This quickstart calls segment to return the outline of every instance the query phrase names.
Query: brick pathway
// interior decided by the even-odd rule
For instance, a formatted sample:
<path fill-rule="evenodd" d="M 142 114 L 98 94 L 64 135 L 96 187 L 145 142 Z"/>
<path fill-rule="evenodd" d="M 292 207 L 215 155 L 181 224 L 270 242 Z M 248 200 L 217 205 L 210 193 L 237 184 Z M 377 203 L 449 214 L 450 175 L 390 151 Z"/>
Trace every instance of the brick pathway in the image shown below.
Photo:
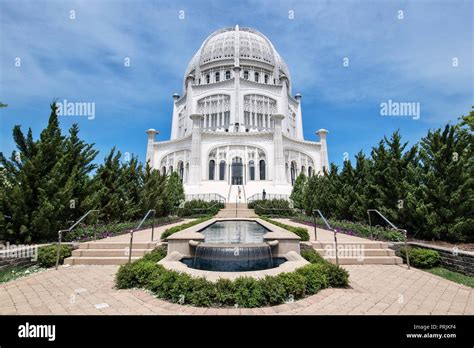
<path fill-rule="evenodd" d="M 214 314 L 218 315 L 233 314 L 470 314 L 474 314 L 474 290 L 417 269 L 407 270 L 405 266 L 387 265 L 356 265 L 344 266 L 350 273 L 350 289 L 326 289 L 315 295 L 295 302 L 278 306 L 256 309 L 217 309 L 197 308 L 173 304 L 160 300 L 141 290 L 114 290 L 114 276 L 119 266 L 106 266 L 79 265 L 67 267 L 63 266 L 57 271 L 51 269 L 9 282 L 0 286 L 0 315 L 11 314 Z"/>

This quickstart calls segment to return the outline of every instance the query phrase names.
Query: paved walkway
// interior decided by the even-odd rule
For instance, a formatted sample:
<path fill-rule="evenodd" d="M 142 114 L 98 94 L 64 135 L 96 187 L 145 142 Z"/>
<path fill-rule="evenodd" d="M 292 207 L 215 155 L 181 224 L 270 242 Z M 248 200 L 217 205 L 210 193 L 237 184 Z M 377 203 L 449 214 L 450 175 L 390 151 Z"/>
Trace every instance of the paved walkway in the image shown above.
<path fill-rule="evenodd" d="M 317 294 L 295 302 L 272 307 L 253 309 L 212 309 L 183 306 L 160 300 L 141 290 L 114 290 L 114 278 L 119 266 L 77 265 L 75 266 L 61 266 L 58 270 L 50 269 L 0 285 L 0 315 L 11 314 L 206 314 L 216 315 L 237 314 L 469 314 L 474 315 L 474 290 L 423 271 L 415 269 L 408 270 L 404 265 L 352 265 L 342 266 L 350 272 L 350 289 L 326 289 Z M 151 229 L 135 233 L 134 241 L 150 241 Z M 333 234 L 329 231 L 318 229 L 318 240 L 332 240 Z M 111 242 L 129 242 L 129 234 L 105 239 Z M 339 240 L 356 241 L 365 239 L 339 234 Z M 161 232 L 172 225 L 155 228 L 155 236 L 159 236 Z M 285 223 L 302 226 L 285 219 L 280 219 Z M 314 239 L 313 229 L 308 226 L 308 230 Z"/>
<path fill-rule="evenodd" d="M 141 290 L 114 290 L 114 276 L 119 266 L 91 266 L 78 265 L 67 267 L 63 266 L 57 271 L 52 269 L 0 285 L 0 315 L 11 314 L 217 314 L 394 314 L 474 314 L 474 290 L 417 269 L 407 270 L 406 266 L 386 265 L 356 265 L 344 266 L 350 273 L 350 289 L 326 289 L 315 295 L 292 303 L 257 309 L 211 309 L 177 305 L 160 300 Z"/>

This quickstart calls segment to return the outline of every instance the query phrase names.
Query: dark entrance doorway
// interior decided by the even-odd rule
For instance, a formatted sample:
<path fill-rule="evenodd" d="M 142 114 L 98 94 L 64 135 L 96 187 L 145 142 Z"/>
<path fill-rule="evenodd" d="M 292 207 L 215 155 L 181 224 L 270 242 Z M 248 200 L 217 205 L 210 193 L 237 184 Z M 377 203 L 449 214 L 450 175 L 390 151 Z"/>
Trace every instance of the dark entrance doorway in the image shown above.
<path fill-rule="evenodd" d="M 238 157 L 234 157 L 232 160 L 232 164 L 231 171 L 232 175 L 231 176 L 231 184 L 234 185 L 242 185 L 243 183 L 243 167 L 242 158 Z"/>

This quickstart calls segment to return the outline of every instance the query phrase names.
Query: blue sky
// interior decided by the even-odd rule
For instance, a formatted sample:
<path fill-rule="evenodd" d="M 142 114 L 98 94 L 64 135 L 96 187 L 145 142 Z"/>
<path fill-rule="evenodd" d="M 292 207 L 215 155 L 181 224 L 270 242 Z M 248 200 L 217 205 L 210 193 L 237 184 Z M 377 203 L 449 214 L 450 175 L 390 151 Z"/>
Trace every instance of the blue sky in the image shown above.
<path fill-rule="evenodd" d="M 14 124 L 20 124 L 25 131 L 31 126 L 36 137 L 45 126 L 49 115 L 49 103 L 55 99 L 61 100 L 95 102 L 96 118 L 60 116 L 60 123 L 65 132 L 75 122 L 79 123 L 83 140 L 95 143 L 100 152 L 97 161 L 101 162 L 113 145 L 144 160 L 146 149 L 145 129 L 154 128 L 160 131 L 159 140 L 169 140 L 173 92 L 182 93 L 182 80 L 187 64 L 206 37 L 219 28 L 237 25 L 256 28 L 267 36 L 288 64 L 292 76 L 293 94 L 301 92 L 305 139 L 316 140 L 315 129 L 328 128 L 329 160 L 341 165 L 345 151 L 352 157 L 361 149 L 367 153 L 385 135 L 399 129 L 404 139 L 414 145 L 429 129 L 437 128 L 469 112 L 473 103 L 473 2 L 469 0 L 427 1 L 152 1 L 48 1 L 0 0 L 0 101 L 9 105 L 0 111 L 0 151 L 10 154 L 14 147 L 11 132 Z M 415 121 L 412 117 L 384 117 L 380 115 L 380 104 L 390 99 L 402 102 L 420 102 L 421 118 Z M 130 68 L 123 65 L 124 57 L 130 57 Z M 343 67 L 343 57 L 349 58 L 349 67 Z M 21 67 L 14 66 L 18 56 L 21 60 Z M 75 11 L 75 20 L 69 19 L 71 10 Z M 453 68 L 453 58 L 457 58 L 458 66 Z M 179 19 L 180 11 L 184 11 L 185 19 Z M 404 18 L 398 19 L 400 9 Z"/>

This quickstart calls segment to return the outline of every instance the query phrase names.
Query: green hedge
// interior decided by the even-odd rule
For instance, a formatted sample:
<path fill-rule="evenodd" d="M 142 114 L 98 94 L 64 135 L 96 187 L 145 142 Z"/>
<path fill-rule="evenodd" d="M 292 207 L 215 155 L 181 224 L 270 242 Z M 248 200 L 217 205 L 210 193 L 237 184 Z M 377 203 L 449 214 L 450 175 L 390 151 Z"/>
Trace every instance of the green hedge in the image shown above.
<path fill-rule="evenodd" d="M 64 235 L 64 241 L 69 242 L 75 241 L 84 242 L 94 239 L 94 231 L 95 229 L 96 239 L 100 239 L 128 233 L 138 225 L 139 221 L 133 221 L 131 222 L 120 222 L 97 226 L 91 225 L 84 227 L 79 227 Z M 182 219 L 178 217 L 160 217 L 155 219 L 155 227 L 161 226 L 181 221 Z M 141 229 L 151 228 L 153 221 L 152 219 L 147 219 L 142 225 Z"/>
<path fill-rule="evenodd" d="M 435 250 L 420 248 L 415 248 L 409 247 L 408 250 L 409 255 L 410 263 L 413 267 L 426 269 L 428 268 L 432 268 L 438 265 L 440 261 L 440 257 L 439 253 Z M 406 263 L 406 252 L 405 248 L 400 248 L 400 254 Z"/>
<path fill-rule="evenodd" d="M 183 207 L 179 208 L 178 213 L 179 216 L 184 217 L 208 215 L 216 215 L 221 208 L 222 210 L 225 206 L 223 202 L 215 201 L 209 201 L 209 202 L 201 200 L 192 200 L 184 203 Z"/>
<path fill-rule="evenodd" d="M 309 234 L 306 228 L 301 227 L 297 227 L 289 225 L 276 221 L 264 216 L 260 216 L 260 218 L 279 227 L 280 227 L 294 233 L 300 237 L 302 241 L 309 241 Z"/>
<path fill-rule="evenodd" d="M 249 277 L 239 277 L 234 281 L 220 279 L 216 282 L 211 282 L 203 278 L 194 278 L 187 274 L 165 269 L 162 265 L 157 265 L 157 261 L 165 256 L 164 249 L 158 249 L 131 264 L 122 265 L 116 275 L 116 286 L 121 289 L 130 288 L 146 288 L 162 299 L 176 303 L 204 307 L 236 306 L 249 308 L 275 305 L 294 300 L 316 293 L 322 289 L 330 287 L 346 287 L 348 283 L 348 273 L 343 269 L 334 265 L 315 255 L 316 251 L 308 251 L 303 254 L 312 263 L 289 273 L 283 273 L 276 276 L 268 276 L 259 280 Z"/>
<path fill-rule="evenodd" d="M 180 225 L 174 226 L 165 230 L 161 235 L 161 239 L 165 239 L 171 235 L 178 232 L 198 224 L 208 220 L 212 218 L 212 216 L 207 216 L 194 220 L 190 222 L 184 223 Z"/>
<path fill-rule="evenodd" d="M 375 240 L 398 242 L 404 241 L 404 234 L 398 231 L 377 226 L 369 227 L 371 226 L 360 223 L 343 220 L 339 220 L 327 219 L 332 228 L 336 229 L 337 232 L 359 237 L 367 238 L 371 238 L 372 235 Z M 314 226 L 313 217 L 304 215 L 300 215 L 292 218 L 293 221 L 310 226 Z M 326 229 L 327 227 L 320 218 L 316 218 L 316 226 L 320 228 Z"/>
<path fill-rule="evenodd" d="M 52 267 L 56 265 L 57 251 L 57 244 L 41 247 L 38 250 L 38 262 L 39 266 L 46 268 Z M 72 253 L 72 246 L 62 244 L 60 248 L 59 264 L 63 264 L 64 259 L 70 257 Z"/>
<path fill-rule="evenodd" d="M 248 206 L 249 209 L 253 209 L 257 215 L 278 216 L 294 216 L 294 210 L 290 208 L 290 203 L 288 200 L 280 199 L 272 199 L 270 200 L 257 200 L 249 203 Z"/>

